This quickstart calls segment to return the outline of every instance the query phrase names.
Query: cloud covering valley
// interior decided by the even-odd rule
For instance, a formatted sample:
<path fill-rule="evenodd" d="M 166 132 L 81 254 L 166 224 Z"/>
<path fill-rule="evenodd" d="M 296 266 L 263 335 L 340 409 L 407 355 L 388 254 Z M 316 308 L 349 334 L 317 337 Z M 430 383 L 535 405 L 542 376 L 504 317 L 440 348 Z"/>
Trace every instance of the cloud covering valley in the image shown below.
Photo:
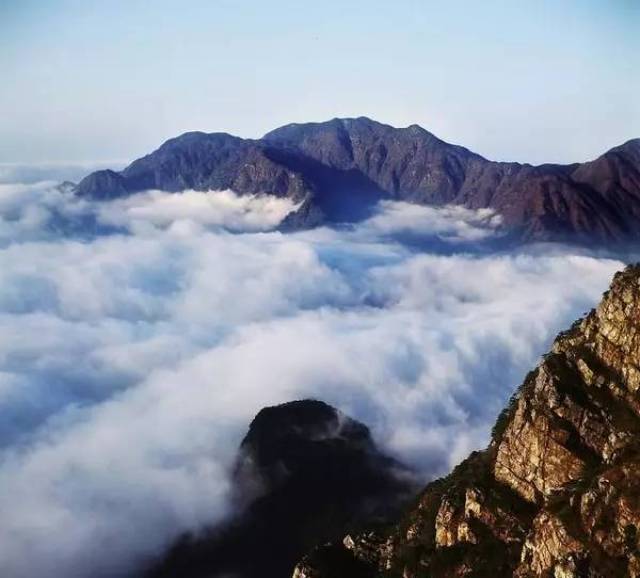
<path fill-rule="evenodd" d="M 380 446 L 418 470 L 424 479 L 446 472 L 470 451 L 487 443 L 490 427 L 502 406 L 557 333 L 596 303 L 615 272 L 625 264 L 618 258 L 555 245 L 499 249 L 500 219 L 495 214 L 452 207 L 436 209 L 398 203 L 381 203 L 375 215 L 359 225 L 283 234 L 274 229 L 293 207 L 287 200 L 265 197 L 238 197 L 230 192 L 169 194 L 153 191 L 101 205 L 78 199 L 54 186 L 58 173 L 50 180 L 0 183 L 0 487 L 0 575 L 21 578 L 36 576 L 122 576 L 170 543 L 179 533 L 217 522 L 227 513 L 228 469 L 251 418 L 263 406 L 306 397 L 320 398 L 368 424 Z"/>

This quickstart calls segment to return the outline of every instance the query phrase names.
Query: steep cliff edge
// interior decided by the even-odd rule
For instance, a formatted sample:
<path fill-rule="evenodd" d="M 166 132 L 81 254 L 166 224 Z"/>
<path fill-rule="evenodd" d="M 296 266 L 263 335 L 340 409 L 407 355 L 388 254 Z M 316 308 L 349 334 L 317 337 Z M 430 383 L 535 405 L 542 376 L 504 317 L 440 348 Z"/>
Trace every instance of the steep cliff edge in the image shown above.
<path fill-rule="evenodd" d="M 529 375 L 495 424 L 489 448 L 472 454 L 447 477 L 429 484 L 403 519 L 391 529 L 346 536 L 343 541 L 319 547 L 299 563 L 294 574 L 297 578 L 334 578 L 347 576 L 340 566 L 344 560 L 356 559 L 368 568 L 364 575 L 443 578 L 493 576 L 576 578 L 640 577 L 640 358 L 640 266 L 632 266 L 617 274 L 598 307 L 557 337 L 549 353 Z"/>

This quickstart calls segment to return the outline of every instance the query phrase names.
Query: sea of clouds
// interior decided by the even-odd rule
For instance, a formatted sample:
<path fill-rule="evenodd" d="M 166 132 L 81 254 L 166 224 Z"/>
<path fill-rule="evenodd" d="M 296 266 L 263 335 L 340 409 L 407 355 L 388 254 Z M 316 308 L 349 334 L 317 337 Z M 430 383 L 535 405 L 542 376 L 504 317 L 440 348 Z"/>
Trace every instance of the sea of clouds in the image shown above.
<path fill-rule="evenodd" d="M 227 514 L 228 469 L 251 418 L 263 406 L 306 397 L 320 398 L 368 424 L 381 447 L 417 469 L 425 480 L 449 470 L 471 450 L 485 445 L 496 414 L 557 333 L 595 304 L 615 272 L 623 267 L 622 259 L 556 245 L 502 248 L 499 216 L 487 211 L 474 212 L 455 207 L 435 209 L 384 201 L 370 219 L 356 226 L 283 234 L 273 229 L 294 206 L 285 200 L 266 197 L 238 197 L 230 192 L 168 194 L 151 191 L 102 205 L 79 199 L 54 185 L 63 175 L 12 169 L 0 174 L 0 575 L 14 578 L 123 576 L 168 545 L 179 533 L 216 522 Z"/>

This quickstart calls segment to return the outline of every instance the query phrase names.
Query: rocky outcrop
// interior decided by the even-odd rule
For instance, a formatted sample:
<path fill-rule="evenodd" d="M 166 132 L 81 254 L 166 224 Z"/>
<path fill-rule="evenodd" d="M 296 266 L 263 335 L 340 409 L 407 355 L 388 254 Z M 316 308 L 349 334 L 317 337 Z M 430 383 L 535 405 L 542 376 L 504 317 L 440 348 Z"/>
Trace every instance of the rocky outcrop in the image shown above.
<path fill-rule="evenodd" d="M 398 463 L 377 450 L 367 427 L 320 401 L 303 400 L 263 409 L 255 417 L 241 445 L 233 477 L 235 492 L 235 510 L 240 512 L 231 520 L 196 537 L 185 536 L 146 574 L 150 578 L 171 577 L 190 578 L 216 576 L 275 578 L 290 576 L 297 560 L 315 544 L 330 541 L 349 531 L 357 531 L 367 524 L 376 523 L 398 514 L 400 504 L 417 490 L 408 471 Z M 360 565 L 358 561 L 348 561 L 351 569 Z"/>
<path fill-rule="evenodd" d="M 594 161 L 582 164 L 533 166 L 526 164 L 492 162 L 462 147 L 446 143 L 417 125 L 398 129 L 366 118 L 332 120 L 327 122 L 288 125 L 272 131 L 259 140 L 242 139 L 223 133 L 188 133 L 168 141 L 153 153 L 135 161 L 120 173 L 101 171 L 88 176 L 78 185 L 77 194 L 98 199 L 109 199 L 148 189 L 159 189 L 164 191 L 231 189 L 240 194 L 270 194 L 289 197 L 302 203 L 300 210 L 286 221 L 285 228 L 309 227 L 327 221 L 357 220 L 367 215 L 376 201 L 385 198 L 430 205 L 459 204 L 474 209 L 490 207 L 502 215 L 505 225 L 528 240 L 620 241 L 640 237 L 640 139 L 633 140 L 606 153 Z"/>
<path fill-rule="evenodd" d="M 489 448 L 472 454 L 447 477 L 429 484 L 399 523 L 381 532 L 379 528 L 373 541 L 366 532 L 315 550 L 299 563 L 306 576 L 326 578 L 342 575 L 326 562 L 328 558 L 354 560 L 366 568 L 362 576 L 400 576 L 407 578 L 477 577 L 481 576 L 531 578 L 640 577 L 640 274 L 640 266 L 632 266 L 617 275 L 598 307 L 557 337 L 549 353 L 527 377 L 495 424 Z"/>

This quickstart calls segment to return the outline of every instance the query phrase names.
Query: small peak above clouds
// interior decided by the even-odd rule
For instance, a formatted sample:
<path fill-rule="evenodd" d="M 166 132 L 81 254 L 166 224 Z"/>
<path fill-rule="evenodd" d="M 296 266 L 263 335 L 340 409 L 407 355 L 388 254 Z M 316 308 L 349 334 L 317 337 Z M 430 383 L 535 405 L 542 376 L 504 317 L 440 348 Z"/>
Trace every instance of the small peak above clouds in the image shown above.
<path fill-rule="evenodd" d="M 233 476 L 235 499 L 244 506 L 241 512 L 228 521 L 197 536 L 182 536 L 146 574 L 145 578 L 197 577 L 226 575 L 247 578 L 276 578 L 290 575 L 297 560 L 314 546 L 345 533 L 348 529 L 368 523 L 381 523 L 397 512 L 415 490 L 409 471 L 394 460 L 384 455 L 374 444 L 365 425 L 316 400 L 299 400 L 265 408 L 256 415 L 242 443 Z"/>

